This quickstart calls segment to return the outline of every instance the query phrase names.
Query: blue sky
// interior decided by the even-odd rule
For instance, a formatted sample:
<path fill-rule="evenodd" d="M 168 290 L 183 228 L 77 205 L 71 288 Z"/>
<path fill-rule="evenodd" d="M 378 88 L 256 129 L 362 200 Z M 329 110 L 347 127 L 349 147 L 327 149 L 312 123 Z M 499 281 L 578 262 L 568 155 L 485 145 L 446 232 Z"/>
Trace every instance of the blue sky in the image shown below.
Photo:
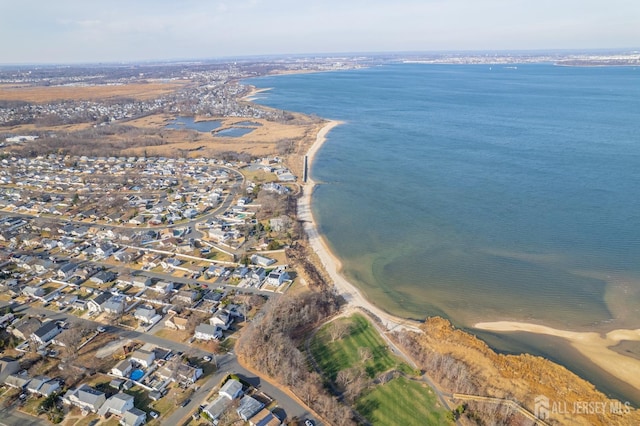
<path fill-rule="evenodd" d="M 640 48 L 640 0 L 394 0 L 170 0 L 0 0 L 0 63 L 59 63 L 211 58 L 254 55 L 347 52 L 559 49 Z"/>

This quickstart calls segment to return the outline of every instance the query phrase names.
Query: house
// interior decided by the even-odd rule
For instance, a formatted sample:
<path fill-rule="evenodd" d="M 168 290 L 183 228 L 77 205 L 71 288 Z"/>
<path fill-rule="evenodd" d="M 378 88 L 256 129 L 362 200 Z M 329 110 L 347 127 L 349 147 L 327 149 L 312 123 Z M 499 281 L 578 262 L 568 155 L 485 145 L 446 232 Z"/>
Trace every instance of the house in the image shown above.
<path fill-rule="evenodd" d="M 83 383 L 80 387 L 67 391 L 62 398 L 63 403 L 76 406 L 85 411 L 96 413 L 105 402 L 106 400 L 106 394 Z"/>
<path fill-rule="evenodd" d="M 38 393 L 41 387 L 46 381 L 50 380 L 48 377 L 44 376 L 39 376 L 32 378 L 30 382 L 27 385 L 26 390 L 31 393 Z"/>
<path fill-rule="evenodd" d="M 166 326 L 165 327 L 176 330 L 185 330 L 189 321 L 187 317 L 180 316 L 178 315 L 174 315 L 166 320 L 164 324 Z"/>
<path fill-rule="evenodd" d="M 192 219 L 198 215 L 198 211 L 192 208 L 186 208 L 182 213 L 182 214 L 185 218 Z"/>
<path fill-rule="evenodd" d="M 261 268 L 254 269 L 250 272 L 249 277 L 250 280 L 254 283 L 258 284 L 262 282 L 265 278 L 266 276 L 266 271 L 263 267 L 259 267 Z"/>
<path fill-rule="evenodd" d="M 241 399 L 236 411 L 241 418 L 245 421 L 247 421 L 255 415 L 264 408 L 264 404 L 250 396 L 246 395 Z"/>
<path fill-rule="evenodd" d="M 137 363 L 143 367 L 147 368 L 152 365 L 155 358 L 155 352 L 151 351 L 148 351 L 140 349 L 135 351 L 131 355 L 130 360 Z"/>
<path fill-rule="evenodd" d="M 51 395 L 60 391 L 61 389 L 60 383 L 59 381 L 54 379 L 55 380 L 50 380 L 43 383 L 38 392 L 41 395 L 47 397 Z"/>
<path fill-rule="evenodd" d="M 12 313 L 10 312 L 0 317 L 0 326 L 1 328 L 5 328 L 8 325 L 15 319 L 15 315 Z"/>
<path fill-rule="evenodd" d="M 8 356 L 0 357 L 0 383 L 4 382 L 9 376 L 15 373 L 19 370 L 19 362 L 13 358 Z"/>
<path fill-rule="evenodd" d="M 101 271 L 89 279 L 90 281 L 95 283 L 99 285 L 103 285 L 104 284 L 115 280 L 117 276 L 117 274 L 111 271 Z"/>
<path fill-rule="evenodd" d="M 135 217 L 130 219 L 128 222 L 131 224 L 136 225 L 140 225 L 144 223 L 145 221 L 145 217 L 141 215 L 139 215 Z"/>
<path fill-rule="evenodd" d="M 225 397 L 226 396 L 219 395 L 216 399 L 206 406 L 203 410 L 211 419 L 213 421 L 218 420 L 226 410 L 231 403 L 231 400 Z"/>
<path fill-rule="evenodd" d="M 96 255 L 102 258 L 104 258 L 108 257 L 115 251 L 116 247 L 111 244 L 107 242 L 101 242 L 96 245 L 95 252 Z"/>
<path fill-rule="evenodd" d="M 158 292 L 163 294 L 167 294 L 168 293 L 174 289 L 174 284 L 173 282 L 163 281 L 158 281 L 153 287 L 154 290 Z"/>
<path fill-rule="evenodd" d="M 117 261 L 125 263 L 129 263 L 133 261 L 135 259 L 136 255 L 135 253 L 127 249 L 124 249 L 113 253 L 113 258 Z"/>
<path fill-rule="evenodd" d="M 180 363 L 177 367 L 172 363 L 168 363 L 158 369 L 156 374 L 164 380 L 172 380 L 177 382 L 183 386 L 188 386 L 194 383 L 203 375 L 203 371 L 201 368 L 195 367 L 185 363 Z"/>
<path fill-rule="evenodd" d="M 160 264 L 163 268 L 167 269 L 171 269 L 180 266 L 183 262 L 176 258 L 168 258 L 161 261 Z"/>
<path fill-rule="evenodd" d="M 137 308 L 134 312 L 133 316 L 139 321 L 146 324 L 151 324 L 158 321 L 160 317 L 152 306 L 146 305 L 142 305 Z"/>
<path fill-rule="evenodd" d="M 235 399 L 239 397 L 243 394 L 243 386 L 238 380 L 234 379 L 228 379 L 220 389 L 219 391 L 219 395 L 223 396 L 231 400 Z"/>
<path fill-rule="evenodd" d="M 266 267 L 276 263 L 276 260 L 263 256 L 255 254 L 253 255 L 252 255 L 250 259 L 253 264 Z"/>
<path fill-rule="evenodd" d="M 60 390 L 60 384 L 57 380 L 53 380 L 46 376 L 36 376 L 28 383 L 26 388 L 30 393 L 34 393 L 39 394 L 45 396 L 49 396 L 54 393 Z"/>
<path fill-rule="evenodd" d="M 225 292 L 215 290 L 211 290 L 206 293 L 203 297 L 204 300 L 216 304 L 216 302 L 220 302 L 221 299 L 226 296 Z"/>
<path fill-rule="evenodd" d="M 22 292 L 25 296 L 35 298 L 39 298 L 44 296 L 44 291 L 41 287 L 29 286 L 25 286 L 22 291 Z"/>
<path fill-rule="evenodd" d="M 249 421 L 250 426 L 280 426 L 281 422 L 279 418 L 275 416 L 272 412 L 265 408 L 262 408 L 259 412 L 252 417 Z"/>
<path fill-rule="evenodd" d="M 180 290 L 176 295 L 174 299 L 174 301 L 178 302 L 182 302 L 190 305 L 196 301 L 199 295 L 197 291 L 193 290 Z"/>
<path fill-rule="evenodd" d="M 213 325 L 204 323 L 200 323 L 195 329 L 194 338 L 202 340 L 217 340 L 223 337 L 222 329 L 218 326 Z"/>
<path fill-rule="evenodd" d="M 87 307 L 90 312 L 103 312 L 104 310 L 103 306 L 112 296 L 110 292 L 105 292 L 98 295 L 92 299 L 87 302 Z"/>
<path fill-rule="evenodd" d="M 243 266 L 238 266 L 233 272 L 231 277 L 240 279 L 245 277 L 250 271 L 249 267 Z"/>
<path fill-rule="evenodd" d="M 112 314 L 119 314 L 124 312 L 126 302 L 125 301 L 125 295 L 113 295 L 105 302 L 101 305 L 104 312 Z"/>
<path fill-rule="evenodd" d="M 116 415 L 122 417 L 124 413 L 134 408 L 134 396 L 119 392 L 106 400 L 97 413 L 101 416 L 106 416 L 107 414 L 111 414 Z"/>
<path fill-rule="evenodd" d="M 143 256 L 142 261 L 144 266 L 148 268 L 153 268 L 157 267 L 160 263 L 162 256 L 159 254 L 151 252 L 144 255 Z"/>
<path fill-rule="evenodd" d="M 16 323 L 12 331 L 13 335 L 23 340 L 27 340 L 34 332 L 40 328 L 42 324 L 41 321 L 33 317 L 28 318 L 24 319 L 17 324 Z"/>
<path fill-rule="evenodd" d="M 233 319 L 228 311 L 221 309 L 216 312 L 209 320 L 209 324 L 214 325 L 212 326 L 217 326 L 223 330 L 228 330 L 230 325 L 233 323 Z"/>
<path fill-rule="evenodd" d="M 125 412 L 120 420 L 119 424 L 123 426 L 139 426 L 146 423 L 146 413 L 143 411 L 135 407 Z"/>
<path fill-rule="evenodd" d="M 60 279 L 68 279 L 73 276 L 74 273 L 78 266 L 77 264 L 70 262 L 63 265 L 58 269 L 57 274 Z"/>
<path fill-rule="evenodd" d="M 111 374 L 120 377 L 128 377 L 129 373 L 132 371 L 132 367 L 131 363 L 129 359 L 124 359 L 114 366 L 111 370 Z"/>
<path fill-rule="evenodd" d="M 217 277 L 221 276 L 225 269 L 224 267 L 215 265 L 211 265 L 206 271 L 205 274 L 209 277 Z"/>
<path fill-rule="evenodd" d="M 44 344 L 48 342 L 58 335 L 62 330 L 55 321 L 50 321 L 45 323 L 38 329 L 31 334 L 31 339 L 40 344 Z"/>
<path fill-rule="evenodd" d="M 267 276 L 266 280 L 266 284 L 273 286 L 278 286 L 282 285 L 285 281 L 289 281 L 291 279 L 286 271 L 273 271 Z"/>
<path fill-rule="evenodd" d="M 220 229 L 214 228 L 216 229 L 210 229 L 208 233 L 208 237 L 213 241 L 219 243 L 224 243 L 231 238 L 231 235 L 227 232 Z"/>
<path fill-rule="evenodd" d="M 28 375 L 24 374 L 11 374 L 4 380 L 4 384 L 10 387 L 21 389 L 25 389 L 31 379 Z"/>
<path fill-rule="evenodd" d="M 61 308 L 72 305 L 78 300 L 78 296 L 74 294 L 70 293 L 66 294 L 56 301 L 56 305 L 60 308 Z"/>
<path fill-rule="evenodd" d="M 153 280 L 149 277 L 142 275 L 136 275 L 138 276 L 134 276 L 131 282 L 132 285 L 137 288 L 145 288 L 151 285 Z"/>

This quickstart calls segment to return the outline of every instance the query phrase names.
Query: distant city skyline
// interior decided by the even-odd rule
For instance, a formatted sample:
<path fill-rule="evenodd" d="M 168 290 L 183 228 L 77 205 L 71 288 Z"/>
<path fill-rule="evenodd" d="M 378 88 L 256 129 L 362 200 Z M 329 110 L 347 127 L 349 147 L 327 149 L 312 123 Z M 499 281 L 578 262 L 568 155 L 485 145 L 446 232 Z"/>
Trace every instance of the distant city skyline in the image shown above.
<path fill-rule="evenodd" d="M 402 0 L 391 2 L 378 0 L 324 1 L 265 0 L 199 1 L 138 0 L 134 1 L 74 0 L 46 1 L 38 0 L 34 2 L 1 2 L 0 7 L 1 64 L 124 62 L 158 60 L 207 59 L 267 55 L 356 52 L 546 50 L 557 49 L 632 49 L 640 47 L 640 2 L 633 0 L 542 0 L 534 2 L 527 0 Z"/>

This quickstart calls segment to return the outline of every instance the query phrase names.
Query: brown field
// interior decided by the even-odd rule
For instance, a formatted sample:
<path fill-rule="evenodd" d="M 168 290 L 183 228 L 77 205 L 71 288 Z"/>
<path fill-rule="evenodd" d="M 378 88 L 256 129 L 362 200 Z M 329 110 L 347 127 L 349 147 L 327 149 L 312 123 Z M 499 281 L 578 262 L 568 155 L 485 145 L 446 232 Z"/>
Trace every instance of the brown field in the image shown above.
<path fill-rule="evenodd" d="M 118 85 L 72 86 L 51 86 L 45 87 L 23 86 L 11 84 L 0 85 L 0 100 L 9 101 L 22 101 L 36 103 L 46 103 L 58 100 L 98 100 L 122 98 L 131 98 L 139 100 L 148 100 L 177 90 L 189 82 L 183 81 L 167 83 L 137 83 Z"/>
<path fill-rule="evenodd" d="M 213 156 L 221 152 L 230 151 L 241 153 L 248 153 L 255 156 L 261 156 L 276 155 L 277 151 L 276 147 L 279 141 L 288 139 L 295 142 L 295 154 L 300 155 L 306 152 L 306 148 L 315 138 L 318 126 L 313 120 L 300 115 L 294 124 L 287 124 L 258 119 L 249 120 L 263 125 L 253 131 L 241 137 L 221 137 L 215 136 L 211 133 L 197 133 L 186 130 L 171 130 L 162 132 L 166 144 L 158 146 L 137 147 L 125 151 L 124 155 L 142 155 L 146 151 L 147 155 L 166 156 L 174 156 L 179 152 L 188 153 L 190 157 Z M 153 128 L 160 129 L 174 117 L 168 115 L 157 114 L 129 121 L 125 124 L 141 128 Z M 234 123 L 245 121 L 249 119 L 234 117 L 230 118 L 217 117 L 205 119 L 223 122 L 220 129 L 230 128 Z M 291 169 L 301 168 L 291 163 Z M 195 119 L 204 121 L 204 117 Z M 297 173 L 302 170 L 292 170 Z"/>

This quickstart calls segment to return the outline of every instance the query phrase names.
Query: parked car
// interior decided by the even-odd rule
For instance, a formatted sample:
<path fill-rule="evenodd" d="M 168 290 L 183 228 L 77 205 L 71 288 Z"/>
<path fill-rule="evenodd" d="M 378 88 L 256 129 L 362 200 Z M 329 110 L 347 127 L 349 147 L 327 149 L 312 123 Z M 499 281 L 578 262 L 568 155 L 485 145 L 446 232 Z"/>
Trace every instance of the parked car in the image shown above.
<path fill-rule="evenodd" d="M 106 328 L 103 326 L 98 326 L 96 329 L 97 331 L 101 333 L 106 331 Z"/>
<path fill-rule="evenodd" d="M 186 400 L 182 402 L 181 407 L 186 407 L 191 401 L 191 399 L 186 399 Z"/>
<path fill-rule="evenodd" d="M 157 419 L 159 415 L 158 413 L 154 411 L 150 411 L 149 414 L 152 418 Z"/>
<path fill-rule="evenodd" d="M 315 426 L 315 424 L 312 420 L 308 419 L 306 419 L 304 423 L 305 425 L 306 426 Z"/>
<path fill-rule="evenodd" d="M 203 358 L 204 361 L 209 362 L 212 360 L 212 357 L 208 355 L 205 355 Z"/>

